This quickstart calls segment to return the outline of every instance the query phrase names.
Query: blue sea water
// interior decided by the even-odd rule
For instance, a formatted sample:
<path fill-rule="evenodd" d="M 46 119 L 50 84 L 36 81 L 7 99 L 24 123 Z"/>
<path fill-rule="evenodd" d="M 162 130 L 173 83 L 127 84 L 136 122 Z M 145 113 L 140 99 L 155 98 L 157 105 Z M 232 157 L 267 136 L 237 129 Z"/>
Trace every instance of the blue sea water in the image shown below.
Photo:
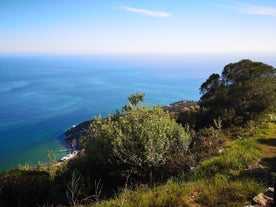
<path fill-rule="evenodd" d="M 199 58 L 184 57 L 172 58 L 159 57 L 109 56 L 6 56 L 2 55 L 0 61 L 0 171 L 22 164 L 35 164 L 39 161 L 45 161 L 48 149 L 56 155 L 57 159 L 64 155 L 58 151 L 66 147 L 63 141 L 63 134 L 65 130 L 76 124 L 89 119 L 98 114 L 105 116 L 127 103 L 127 96 L 138 91 L 146 93 L 145 103 L 165 105 L 180 100 L 200 100 L 199 88 L 202 82 L 213 72 L 220 72 L 224 63 L 217 61 L 201 63 Z"/>

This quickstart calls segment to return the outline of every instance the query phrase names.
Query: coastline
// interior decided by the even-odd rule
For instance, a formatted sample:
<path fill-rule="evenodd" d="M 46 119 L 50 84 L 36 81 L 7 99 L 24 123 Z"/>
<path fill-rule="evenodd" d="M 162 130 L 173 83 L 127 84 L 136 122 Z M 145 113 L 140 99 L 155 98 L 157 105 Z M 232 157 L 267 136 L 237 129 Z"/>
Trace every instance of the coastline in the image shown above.
<path fill-rule="evenodd" d="M 90 125 L 91 121 L 92 120 L 86 120 L 82 122 L 81 122 L 78 124 L 74 125 L 70 128 L 65 131 L 64 134 L 64 139 L 65 143 L 70 145 L 72 151 L 73 150 L 78 150 L 79 148 L 79 141 L 82 136 L 86 136 L 87 135 L 87 131 Z"/>

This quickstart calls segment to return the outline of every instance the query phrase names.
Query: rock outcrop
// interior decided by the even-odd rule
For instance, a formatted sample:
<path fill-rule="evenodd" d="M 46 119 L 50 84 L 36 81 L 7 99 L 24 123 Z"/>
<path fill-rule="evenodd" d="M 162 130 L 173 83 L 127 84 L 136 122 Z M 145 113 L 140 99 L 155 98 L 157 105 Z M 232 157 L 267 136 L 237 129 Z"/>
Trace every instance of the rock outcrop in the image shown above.
<path fill-rule="evenodd" d="M 244 206 L 247 207 L 273 207 L 274 204 L 273 199 L 274 193 L 274 189 L 273 187 L 269 187 L 265 192 L 266 193 L 260 193 L 257 195 L 252 199 L 253 203 L 252 205 Z"/>

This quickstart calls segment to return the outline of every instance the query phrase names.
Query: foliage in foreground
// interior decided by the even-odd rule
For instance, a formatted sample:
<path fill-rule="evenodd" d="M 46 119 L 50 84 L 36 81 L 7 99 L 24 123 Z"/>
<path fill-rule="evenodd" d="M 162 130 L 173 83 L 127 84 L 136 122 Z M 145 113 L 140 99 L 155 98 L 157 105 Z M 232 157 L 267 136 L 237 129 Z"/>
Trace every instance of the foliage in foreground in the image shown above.
<path fill-rule="evenodd" d="M 123 107 L 122 112 L 116 114 L 105 118 L 98 117 L 93 119 L 88 136 L 83 140 L 85 149 L 85 157 L 90 160 L 90 165 L 99 170 L 104 164 L 105 168 L 104 171 L 112 171 L 115 175 L 117 172 L 119 177 L 122 176 L 122 172 L 130 173 L 136 177 L 136 181 L 142 182 L 152 180 L 159 181 L 166 177 L 176 174 L 178 169 L 183 168 L 184 164 L 183 162 L 191 140 L 188 126 L 185 128 L 178 124 L 167 114 L 159 107 L 155 106 L 151 108 L 139 105 L 139 101 L 137 101 L 137 97 L 141 99 L 144 96 L 138 96 L 139 94 L 129 96 L 130 104 Z M 121 171 L 115 172 L 113 169 L 118 169 Z M 127 178 L 123 175 L 123 179 Z"/>
<path fill-rule="evenodd" d="M 122 206 L 126 207 L 139 206 L 163 207 L 172 206 L 185 206 L 196 207 L 203 206 L 212 207 L 223 206 L 227 207 L 234 206 L 244 206 L 250 203 L 251 198 L 260 192 L 264 191 L 263 183 L 258 182 L 255 174 L 247 170 L 248 166 L 257 166 L 257 161 L 261 156 L 261 150 L 257 141 L 260 136 L 267 139 L 271 139 L 276 130 L 276 124 L 270 123 L 270 128 L 262 128 L 258 134 L 253 137 L 246 137 L 229 142 L 223 154 L 217 156 L 205 161 L 189 173 L 169 181 L 165 184 L 160 186 L 150 188 L 146 186 L 142 186 L 135 190 L 123 190 L 121 194 L 115 199 L 99 203 L 91 206 L 101 207 Z"/>
<path fill-rule="evenodd" d="M 232 206 L 244 206 L 250 198 L 255 195 L 256 192 L 260 192 L 264 189 L 257 183 L 251 179 L 238 180 L 232 181 L 222 176 L 217 177 L 206 180 L 200 180 L 197 182 L 190 182 L 184 183 L 170 182 L 162 186 L 152 188 L 142 187 L 134 191 L 127 191 L 119 195 L 116 200 L 111 200 L 92 205 L 90 206 L 103 207 L 115 207 L 119 206 L 130 207 L 138 206 L 143 207 L 173 207 L 178 206 L 193 207 L 206 206 L 210 207 L 225 206 L 223 207 Z"/>
<path fill-rule="evenodd" d="M 13 169 L 9 171 L 0 175 L 0 206 L 35 206 L 44 202 L 49 198 L 51 190 L 51 184 L 52 184 L 50 176 L 48 172 L 43 171 L 31 170 L 27 170 Z"/>

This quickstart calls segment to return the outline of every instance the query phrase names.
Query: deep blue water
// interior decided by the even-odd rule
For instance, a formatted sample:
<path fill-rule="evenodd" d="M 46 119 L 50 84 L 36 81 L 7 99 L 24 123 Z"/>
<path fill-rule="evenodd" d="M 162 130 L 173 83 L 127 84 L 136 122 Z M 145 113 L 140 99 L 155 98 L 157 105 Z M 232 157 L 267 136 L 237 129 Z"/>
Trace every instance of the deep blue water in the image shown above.
<path fill-rule="evenodd" d="M 127 96 L 138 91 L 146 93 L 145 103 L 152 104 L 168 104 L 180 100 L 199 100 L 200 96 L 198 89 L 203 81 L 213 72 L 220 72 L 225 62 L 216 60 L 202 63 L 199 58 L 181 57 L 176 58 L 152 57 L 143 57 L 95 56 L 91 57 L 71 56 L 0 56 L 0 158 L 0 171 L 22 164 L 34 164 L 40 161 L 45 161 L 48 149 L 52 151 L 59 158 L 64 155 L 58 151 L 65 148 L 62 137 L 63 132 L 71 126 L 100 114 L 104 116 L 109 113 L 113 113 L 116 109 L 127 103 Z"/>

